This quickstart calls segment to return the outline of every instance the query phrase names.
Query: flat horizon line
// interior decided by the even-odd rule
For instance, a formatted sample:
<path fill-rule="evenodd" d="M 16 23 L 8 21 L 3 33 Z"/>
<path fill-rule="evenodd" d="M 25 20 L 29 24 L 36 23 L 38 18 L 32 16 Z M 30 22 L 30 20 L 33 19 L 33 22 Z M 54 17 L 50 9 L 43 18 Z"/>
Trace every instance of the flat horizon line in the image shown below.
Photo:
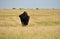
<path fill-rule="evenodd" d="M 1 9 L 38 9 L 36 8 L 0 8 Z M 37 8 L 40 9 L 60 9 L 60 8 Z"/>

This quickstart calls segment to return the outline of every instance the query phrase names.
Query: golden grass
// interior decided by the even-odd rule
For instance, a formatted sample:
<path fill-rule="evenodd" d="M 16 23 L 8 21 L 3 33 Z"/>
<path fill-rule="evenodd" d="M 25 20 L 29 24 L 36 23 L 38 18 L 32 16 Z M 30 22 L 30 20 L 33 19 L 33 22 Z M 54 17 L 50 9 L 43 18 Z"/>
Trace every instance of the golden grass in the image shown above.
<path fill-rule="evenodd" d="M 55 9 L 57 10 L 51 10 L 47 9 L 49 10 L 45 10 L 41 9 L 43 10 L 0 10 L 0 26 L 20 26 L 21 25 L 19 17 L 19 13 L 20 14 L 25 11 L 27 11 L 29 16 L 30 16 L 30 20 L 29 25 L 34 25 L 32 26 L 37 25 L 41 26 L 40 25 L 46 26 L 45 25 L 47 26 L 50 25 L 55 26 L 56 25 L 60 25 L 60 10 Z M 51 25 L 51 23 L 52 23 L 52 24 Z"/>
<path fill-rule="evenodd" d="M 0 39 L 60 39 L 60 10 L 56 9 L 56 10 L 49 9 L 51 10 L 48 9 L 48 10 L 43 9 L 39 10 L 6 10 L 8 9 L 4 10 L 5 9 L 1 10 L 0 11 Z M 23 11 L 27 11 L 29 16 L 30 16 L 29 26 L 28 24 L 26 27 L 22 27 L 19 17 L 19 13 L 20 15 Z"/>
<path fill-rule="evenodd" d="M 43 27 L 45 26 L 41 27 L 0 27 L 0 38 L 3 39 L 60 39 L 60 26 L 56 27 L 58 26 L 51 26 L 45 27 L 47 26 Z"/>

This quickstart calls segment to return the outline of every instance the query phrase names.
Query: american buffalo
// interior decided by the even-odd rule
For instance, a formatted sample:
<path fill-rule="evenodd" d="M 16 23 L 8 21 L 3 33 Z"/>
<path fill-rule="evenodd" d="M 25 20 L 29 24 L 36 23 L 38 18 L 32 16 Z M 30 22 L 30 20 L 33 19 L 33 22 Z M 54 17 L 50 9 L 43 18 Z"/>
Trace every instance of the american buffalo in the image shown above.
<path fill-rule="evenodd" d="M 26 11 L 25 11 L 20 15 L 19 16 L 19 17 L 21 21 L 22 25 L 26 26 L 27 24 L 28 26 L 29 19 L 30 17 L 28 15 Z"/>

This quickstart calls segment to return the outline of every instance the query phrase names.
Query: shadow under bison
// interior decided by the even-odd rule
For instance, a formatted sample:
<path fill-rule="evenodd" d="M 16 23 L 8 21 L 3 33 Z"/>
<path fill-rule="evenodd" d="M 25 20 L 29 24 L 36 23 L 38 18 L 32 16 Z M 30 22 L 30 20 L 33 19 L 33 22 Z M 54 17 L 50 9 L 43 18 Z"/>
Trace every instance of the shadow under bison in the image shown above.
<path fill-rule="evenodd" d="M 30 17 L 30 15 L 29 17 L 26 11 L 25 11 L 20 15 L 19 16 L 19 17 L 23 26 L 29 25 L 28 24 Z"/>

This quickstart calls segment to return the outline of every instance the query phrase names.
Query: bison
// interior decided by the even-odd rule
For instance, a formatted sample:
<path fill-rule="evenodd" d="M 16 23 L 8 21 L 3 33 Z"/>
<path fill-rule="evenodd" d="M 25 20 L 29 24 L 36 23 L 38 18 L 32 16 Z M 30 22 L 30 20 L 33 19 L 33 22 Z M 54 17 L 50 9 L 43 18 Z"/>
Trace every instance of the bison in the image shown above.
<path fill-rule="evenodd" d="M 26 26 L 26 24 L 27 26 L 29 21 L 30 15 L 29 17 L 26 11 L 25 11 L 20 15 L 19 16 L 19 17 L 21 21 L 22 25 Z"/>

